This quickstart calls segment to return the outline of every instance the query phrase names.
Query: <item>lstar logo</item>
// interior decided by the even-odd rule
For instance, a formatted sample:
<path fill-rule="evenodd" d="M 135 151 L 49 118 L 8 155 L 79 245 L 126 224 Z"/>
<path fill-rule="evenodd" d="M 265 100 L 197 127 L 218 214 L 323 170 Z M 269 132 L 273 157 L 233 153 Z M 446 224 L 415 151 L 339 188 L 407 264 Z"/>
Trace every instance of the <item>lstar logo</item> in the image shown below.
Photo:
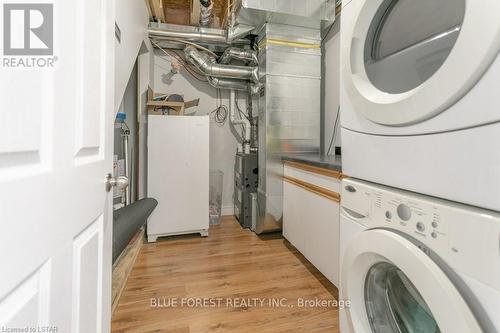
<path fill-rule="evenodd" d="M 4 56 L 49 56 L 53 55 L 53 4 L 40 3 L 40 4 L 3 4 Z"/>

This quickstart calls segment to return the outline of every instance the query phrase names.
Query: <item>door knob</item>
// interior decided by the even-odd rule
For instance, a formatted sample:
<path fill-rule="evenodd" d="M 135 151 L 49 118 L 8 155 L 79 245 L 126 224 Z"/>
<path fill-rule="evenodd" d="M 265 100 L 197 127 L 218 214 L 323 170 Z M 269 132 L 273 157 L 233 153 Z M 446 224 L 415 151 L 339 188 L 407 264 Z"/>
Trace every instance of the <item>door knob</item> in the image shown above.
<path fill-rule="evenodd" d="M 105 188 L 106 192 L 110 192 L 113 187 L 115 187 L 119 190 L 122 190 L 128 187 L 129 183 L 129 179 L 128 178 L 124 176 L 114 177 L 110 174 L 107 174 L 105 178 Z"/>

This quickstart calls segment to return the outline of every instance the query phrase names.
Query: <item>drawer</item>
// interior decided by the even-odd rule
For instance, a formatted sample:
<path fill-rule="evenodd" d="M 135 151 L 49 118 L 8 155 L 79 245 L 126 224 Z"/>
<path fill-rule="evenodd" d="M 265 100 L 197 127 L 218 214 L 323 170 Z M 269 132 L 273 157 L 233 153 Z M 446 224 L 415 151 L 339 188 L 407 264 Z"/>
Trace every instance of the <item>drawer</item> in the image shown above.
<path fill-rule="evenodd" d="M 299 180 L 322 188 L 333 192 L 340 193 L 341 189 L 341 184 L 342 174 L 338 172 L 331 170 L 310 166 L 306 164 L 285 161 L 284 166 L 284 176 L 290 178 Z"/>

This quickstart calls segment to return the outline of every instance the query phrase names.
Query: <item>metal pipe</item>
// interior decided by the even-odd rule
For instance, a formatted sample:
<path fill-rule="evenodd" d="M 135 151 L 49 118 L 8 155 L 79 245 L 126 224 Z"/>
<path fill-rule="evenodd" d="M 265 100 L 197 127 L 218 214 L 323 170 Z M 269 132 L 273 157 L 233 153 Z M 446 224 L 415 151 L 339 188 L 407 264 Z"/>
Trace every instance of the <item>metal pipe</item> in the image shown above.
<path fill-rule="evenodd" d="M 223 55 L 219 58 L 219 63 L 224 64 L 229 64 L 232 59 L 235 59 L 249 62 L 250 65 L 257 65 L 258 63 L 257 53 L 255 51 L 251 50 L 247 50 L 239 48 L 233 47 L 229 47 L 224 51 Z"/>
<path fill-rule="evenodd" d="M 129 148 L 128 140 L 129 138 L 130 132 L 127 128 L 126 130 L 123 130 L 122 138 L 123 138 L 124 159 L 125 169 L 125 177 L 126 177 L 130 180 L 129 152 L 128 150 Z M 125 190 L 125 204 L 126 206 L 130 205 L 131 200 L 130 191 L 130 186 L 127 186 Z"/>
<path fill-rule="evenodd" d="M 250 122 L 251 126 L 250 147 L 251 151 L 258 151 L 258 119 L 253 117 L 253 112 L 252 87 L 249 87 L 247 99 L 248 118 Z"/>
<path fill-rule="evenodd" d="M 258 67 L 251 67 L 220 64 L 216 63 L 212 57 L 200 52 L 195 48 L 191 46 L 187 46 L 184 51 L 186 56 L 186 59 L 194 65 L 207 76 L 229 78 L 244 80 L 250 80 L 255 83 L 259 83 L 258 72 Z"/>
<path fill-rule="evenodd" d="M 166 30 L 149 28 L 148 30 L 149 36 L 154 37 L 165 37 L 181 39 L 197 42 L 218 43 L 227 44 L 227 38 L 225 33 L 223 34 L 203 32 L 199 30 L 195 31 L 184 31 Z"/>
<path fill-rule="evenodd" d="M 229 44 L 242 45 L 249 45 L 251 40 L 245 39 L 238 39 L 232 38 L 228 39 L 228 35 L 227 30 L 216 29 L 198 28 L 193 27 L 189 30 L 184 30 L 171 28 L 167 29 L 153 28 L 148 28 L 148 33 L 150 37 L 159 39 L 164 38 L 171 38 L 181 40 L 185 40 L 198 43 L 214 44 L 231 45 Z M 210 31 L 203 31 L 208 30 Z"/>
<path fill-rule="evenodd" d="M 249 87 L 249 82 L 243 81 L 244 80 L 231 79 L 221 78 L 207 77 L 210 84 L 211 85 L 216 88 L 221 89 L 232 89 L 240 91 L 248 91 Z"/>

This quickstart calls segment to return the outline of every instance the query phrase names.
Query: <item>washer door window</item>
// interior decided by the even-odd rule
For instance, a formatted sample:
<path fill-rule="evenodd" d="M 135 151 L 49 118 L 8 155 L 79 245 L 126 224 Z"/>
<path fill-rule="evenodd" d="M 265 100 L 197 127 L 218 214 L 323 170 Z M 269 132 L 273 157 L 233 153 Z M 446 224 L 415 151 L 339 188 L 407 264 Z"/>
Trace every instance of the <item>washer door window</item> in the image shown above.
<path fill-rule="evenodd" d="M 433 75 L 444 63 L 452 49 L 458 37 L 465 13 L 465 0 L 385 0 L 377 12 L 371 25 L 365 45 L 365 66 L 368 77 L 374 86 L 382 91 L 395 94 L 406 92 L 419 86 Z"/>
<path fill-rule="evenodd" d="M 360 233 L 350 241 L 342 258 L 341 280 L 340 284 L 342 298 L 350 301 L 351 306 L 345 310 L 347 322 L 353 332 L 393 333 L 431 333 L 442 332 L 465 333 L 479 333 L 483 332 L 472 309 L 457 288 L 443 270 L 417 246 L 403 236 L 387 230 L 369 230 Z M 473 311 L 483 311 L 478 308 Z"/>
<path fill-rule="evenodd" d="M 496 57 L 500 49 L 500 21 L 496 13 L 500 12 L 500 1 L 490 0 L 481 1 L 465 0 L 356 0 L 349 3 L 344 9 L 342 27 L 342 80 L 353 108 L 368 119 L 378 124 L 394 126 L 404 126 L 422 122 L 444 111 L 467 93 L 481 77 Z"/>
<path fill-rule="evenodd" d="M 374 333 L 398 332 L 405 333 L 438 333 L 440 330 L 432 313 L 425 301 L 416 288 L 406 275 L 400 269 L 389 263 L 384 262 L 374 265 L 368 272 L 365 285 L 365 305 L 371 328 Z"/>

